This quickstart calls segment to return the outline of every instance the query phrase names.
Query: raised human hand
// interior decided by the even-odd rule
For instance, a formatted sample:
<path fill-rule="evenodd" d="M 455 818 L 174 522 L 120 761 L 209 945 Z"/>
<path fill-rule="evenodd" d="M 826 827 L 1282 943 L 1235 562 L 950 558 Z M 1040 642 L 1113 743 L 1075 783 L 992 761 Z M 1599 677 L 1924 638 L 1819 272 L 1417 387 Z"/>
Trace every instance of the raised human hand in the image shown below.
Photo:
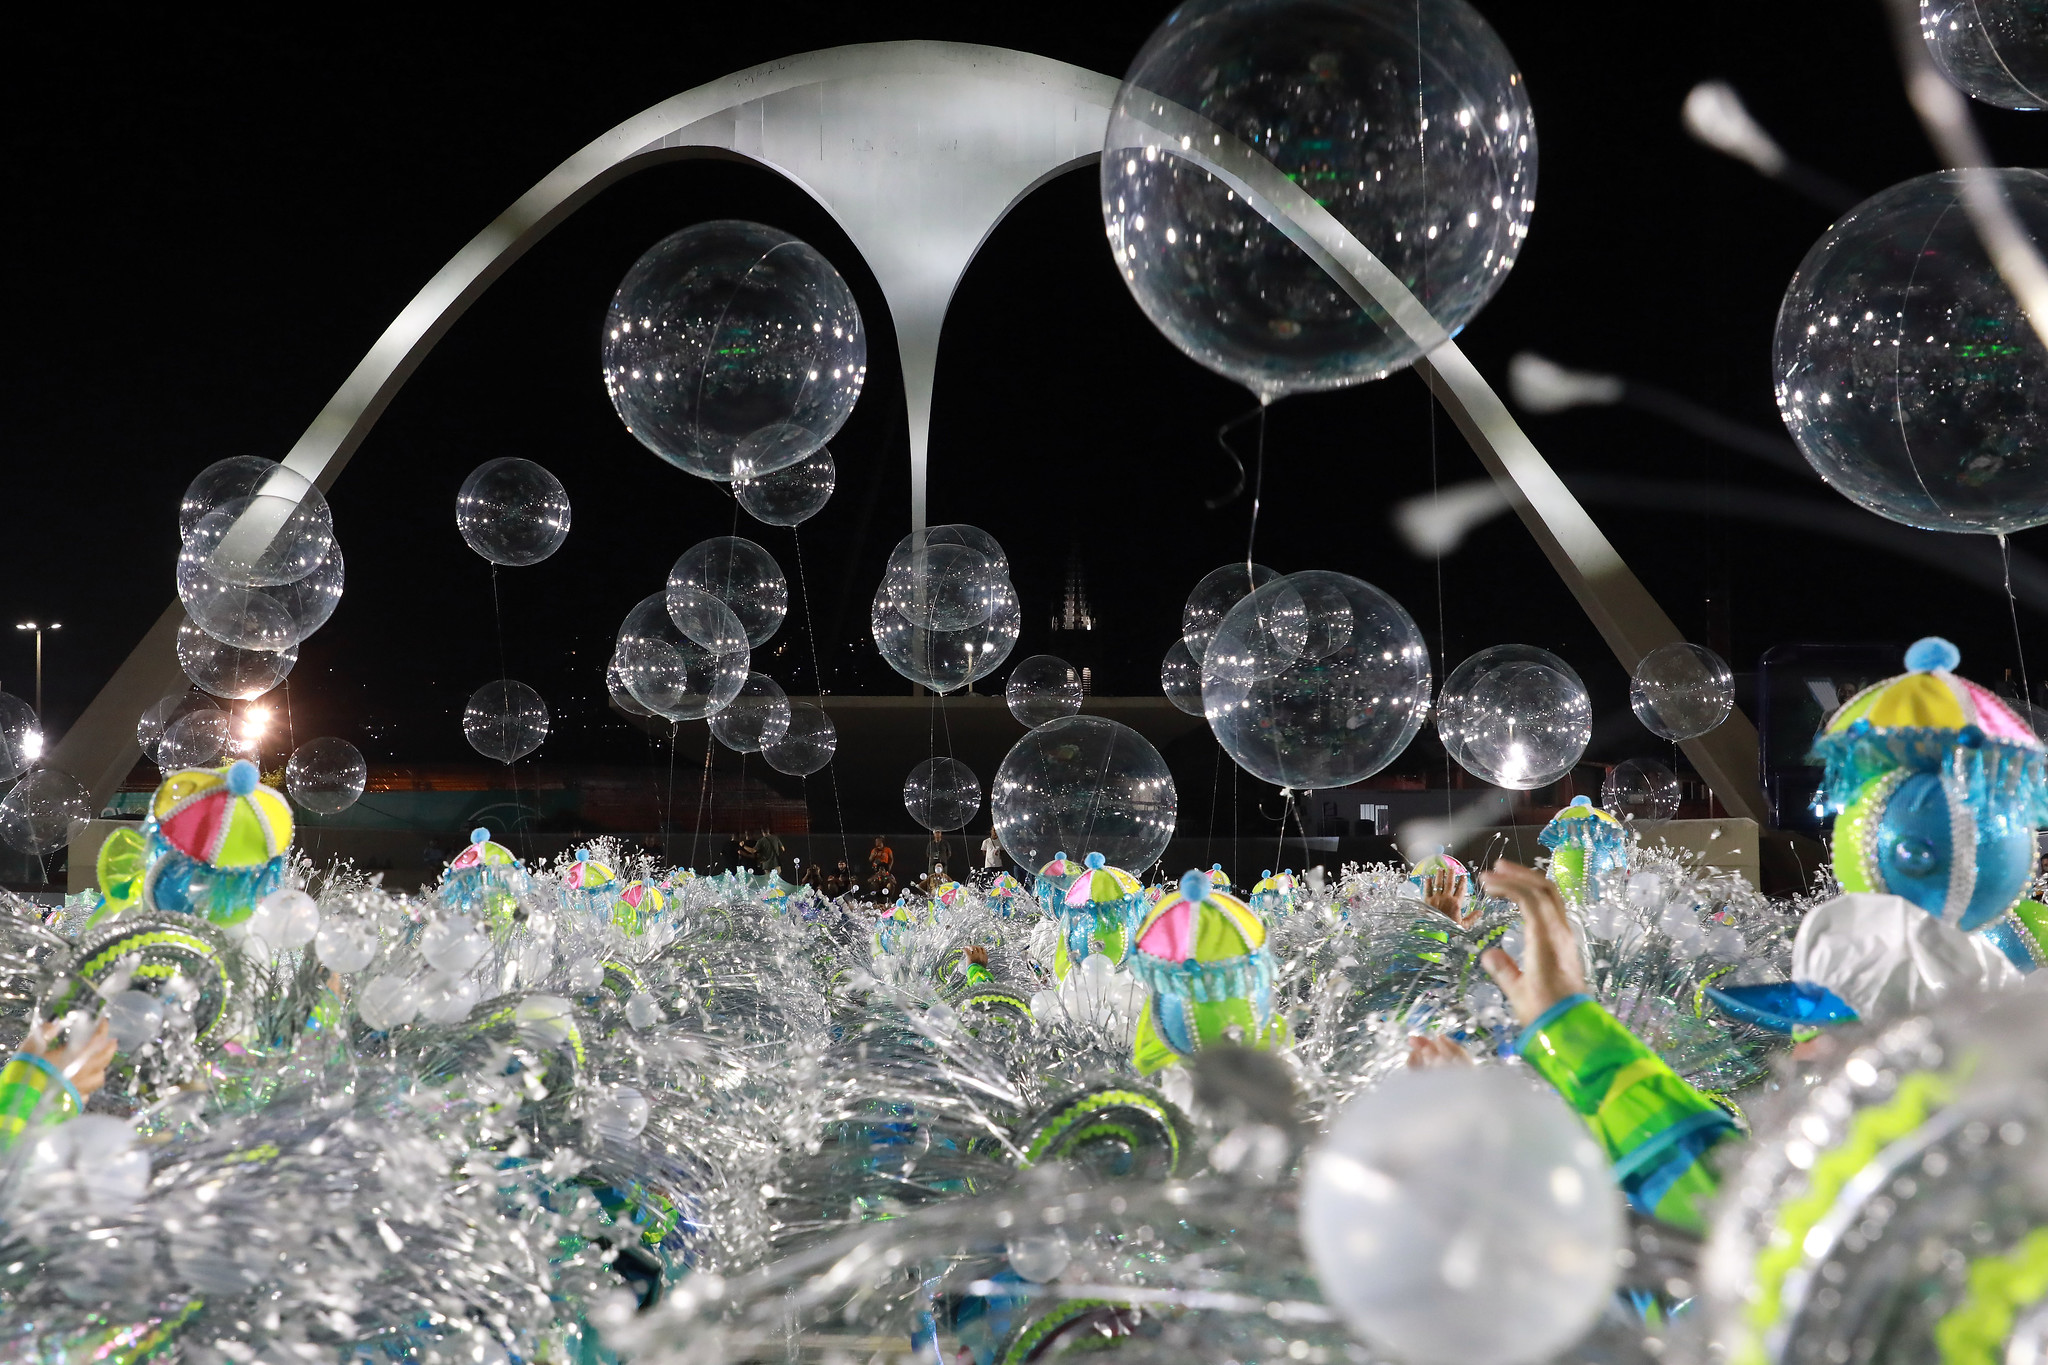
<path fill-rule="evenodd" d="M 1511 862 L 1500 862 L 1482 877 L 1487 892 L 1513 900 L 1523 910 L 1524 950 L 1520 962 L 1499 947 L 1490 948 L 1481 956 L 1481 965 L 1500 988 L 1523 1026 L 1528 1026 L 1563 999 L 1587 990 L 1578 943 L 1557 887 L 1537 871 Z"/>

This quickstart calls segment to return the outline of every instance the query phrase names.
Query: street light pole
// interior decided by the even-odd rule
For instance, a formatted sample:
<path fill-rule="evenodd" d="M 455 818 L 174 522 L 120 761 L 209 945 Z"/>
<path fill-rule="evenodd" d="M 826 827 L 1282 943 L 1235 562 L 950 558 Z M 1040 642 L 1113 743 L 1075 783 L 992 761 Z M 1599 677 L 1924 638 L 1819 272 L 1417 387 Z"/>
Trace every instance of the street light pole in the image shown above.
<path fill-rule="evenodd" d="M 35 637 L 35 700 L 34 707 L 39 729 L 42 723 L 42 700 L 43 631 L 61 629 L 61 622 L 52 622 L 45 626 L 31 621 L 17 624 L 16 630 L 34 631 Z"/>

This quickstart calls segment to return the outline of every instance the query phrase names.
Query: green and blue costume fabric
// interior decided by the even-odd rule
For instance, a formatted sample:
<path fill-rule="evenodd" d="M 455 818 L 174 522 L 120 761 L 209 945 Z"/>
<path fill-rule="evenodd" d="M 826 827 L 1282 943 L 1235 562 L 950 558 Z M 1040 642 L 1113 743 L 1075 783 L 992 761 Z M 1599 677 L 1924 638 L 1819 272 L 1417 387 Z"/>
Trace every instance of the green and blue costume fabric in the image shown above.
<path fill-rule="evenodd" d="M 1706 1205 L 1718 1186 L 1705 1157 L 1716 1145 L 1740 1133 L 1727 1111 L 1681 1079 L 1668 1065 L 1589 996 L 1580 993 L 1559 1001 L 1521 1033 L 1515 1048 L 1586 1121 L 1608 1155 L 1625 1196 L 1638 1212 L 1693 1232 L 1704 1231 Z"/>

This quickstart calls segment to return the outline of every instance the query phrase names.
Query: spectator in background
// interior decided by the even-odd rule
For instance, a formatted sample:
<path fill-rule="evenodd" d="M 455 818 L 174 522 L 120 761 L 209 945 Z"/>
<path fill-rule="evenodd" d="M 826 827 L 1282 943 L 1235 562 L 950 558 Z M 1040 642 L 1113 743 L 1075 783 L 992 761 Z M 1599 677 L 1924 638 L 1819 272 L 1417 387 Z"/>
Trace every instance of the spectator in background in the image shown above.
<path fill-rule="evenodd" d="M 784 845 L 771 829 L 763 827 L 757 841 L 757 858 L 756 869 L 764 875 L 777 872 L 784 852 Z"/>
<path fill-rule="evenodd" d="M 836 867 L 824 878 L 824 894 L 831 899 L 837 899 L 855 888 L 853 875 L 846 860 L 842 859 L 837 862 Z"/>
<path fill-rule="evenodd" d="M 883 836 L 877 835 L 868 854 L 871 879 L 893 873 L 893 852 L 887 845 Z"/>
<path fill-rule="evenodd" d="M 739 835 L 735 850 L 734 870 L 752 873 L 758 870 L 759 850 L 751 831 L 744 831 Z"/>
<path fill-rule="evenodd" d="M 1003 846 L 992 828 L 981 844 L 984 870 L 1001 870 L 1003 863 Z"/>
<path fill-rule="evenodd" d="M 951 864 L 952 850 L 950 842 L 943 833 L 934 831 L 928 844 L 923 862 L 927 868 L 937 865 Z"/>

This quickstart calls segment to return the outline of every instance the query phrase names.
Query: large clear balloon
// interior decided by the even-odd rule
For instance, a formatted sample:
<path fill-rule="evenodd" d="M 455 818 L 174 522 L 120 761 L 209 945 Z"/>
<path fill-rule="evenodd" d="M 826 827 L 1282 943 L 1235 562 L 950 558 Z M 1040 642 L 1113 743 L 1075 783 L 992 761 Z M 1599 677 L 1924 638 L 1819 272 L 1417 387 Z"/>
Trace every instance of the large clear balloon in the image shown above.
<path fill-rule="evenodd" d="M 1182 638 L 1195 665 L 1200 666 L 1209 642 L 1229 611 L 1253 591 L 1279 576 L 1275 570 L 1257 563 L 1234 562 L 1220 567 L 1204 576 L 1190 593 L 1182 611 Z"/>
<path fill-rule="evenodd" d="M 363 794 L 367 781 L 367 765 L 360 751 L 348 741 L 330 736 L 312 739 L 298 746 L 287 761 L 285 785 L 288 795 L 301 807 L 322 815 L 338 814 L 354 805 Z"/>
<path fill-rule="evenodd" d="M 709 717 L 711 734 L 724 746 L 742 753 L 756 752 L 779 741 L 786 733 L 790 722 L 790 703 L 783 688 L 775 679 L 759 672 L 749 672 L 732 700 Z"/>
<path fill-rule="evenodd" d="M 43 737 L 39 720 L 29 703 L 9 693 L 0 692 L 0 781 L 12 780 L 28 770 L 42 755 Z"/>
<path fill-rule="evenodd" d="M 69 844 L 73 824 L 91 819 L 94 813 L 84 786 L 70 774 L 54 768 L 38 768 L 24 775 L 0 801 L 0 839 L 19 851 L 39 857 Z"/>
<path fill-rule="evenodd" d="M 979 551 L 962 544 L 938 543 L 913 550 L 899 562 L 893 558 L 885 573 L 880 591 L 897 611 L 912 624 L 940 631 L 959 631 L 986 621 L 1009 586 L 1008 579 Z"/>
<path fill-rule="evenodd" d="M 1349 1103 L 1307 1158 L 1300 1199 L 1302 1240 L 1326 1300 L 1369 1342 L 1402 1359 L 1430 1365 L 1521 1365 L 1550 1358 L 1574 1343 L 1593 1325 L 1614 1292 L 1625 1221 L 1614 1177 L 1583 1124 L 1549 1089 L 1506 1067 L 1461 1066 L 1393 1072 L 1381 1085 Z"/>
<path fill-rule="evenodd" d="M 816 453 L 801 461 L 778 470 L 734 480 L 734 492 L 741 506 L 757 520 L 770 525 L 795 527 L 820 512 L 834 491 L 836 480 L 836 465 L 829 449 L 821 447 Z"/>
<path fill-rule="evenodd" d="M 471 746 L 484 755 L 507 765 L 537 750 L 548 736 L 550 717 L 545 701 L 531 686 L 515 680 L 501 679 L 486 683 L 473 693 L 465 708 L 462 727 Z"/>
<path fill-rule="evenodd" d="M 1677 642 L 1654 649 L 1641 659 L 1632 673 L 1630 699 L 1635 714 L 1648 729 L 1663 738 L 1680 741 L 1708 733 L 1727 719 L 1734 706 L 1733 676 L 1726 662 L 1710 649 L 1685 642 Z"/>
<path fill-rule="evenodd" d="M 722 481 L 750 478 L 798 463 L 823 447 L 845 421 L 859 395 L 866 370 L 865 337 L 858 309 L 846 283 L 823 256 L 802 241 L 763 224 L 721 219 L 684 229 L 661 240 L 633 265 L 613 299 L 604 324 L 603 367 L 607 393 L 626 428 L 653 452 L 690 473 Z"/>
<path fill-rule="evenodd" d="M 187 550 L 181 552 L 176 570 L 179 595 L 190 620 L 214 639 L 242 648 L 277 652 L 302 642 L 330 619 L 343 591 L 345 568 L 342 550 L 336 544 L 312 570 L 294 583 L 264 587 L 250 587 L 228 583 L 215 576 L 207 556 Z"/>
<path fill-rule="evenodd" d="M 1807 254 L 1784 296 L 1777 320 L 1773 359 L 1780 416 L 1808 461 L 1834 489 L 1869 510 L 1911 526 L 1941 531 L 2010 533 L 2048 520 L 2048 353 L 1981 244 L 1961 203 L 1963 171 L 1941 171 L 1895 185 L 1840 216 Z M 2027 168 L 1993 171 L 2022 230 L 2041 249 L 2048 249 L 2048 174 Z"/>
<path fill-rule="evenodd" d="M 616 647 L 606 669 L 606 685 L 613 703 L 628 715 L 644 718 L 654 718 L 659 714 L 640 702 L 631 692 Z"/>
<path fill-rule="evenodd" d="M 1344 786 L 1377 773 L 1406 749 L 1428 712 L 1432 677 L 1430 656 L 1417 625 L 1397 602 L 1369 583 L 1335 572 L 1313 571 L 1276 578 L 1240 601 L 1223 619 L 1204 656 L 1202 692 L 1206 717 L 1221 746 L 1246 772 L 1285 788 L 1316 789 Z"/>
<path fill-rule="evenodd" d="M 871 607 L 871 630 L 884 660 L 900 675 L 940 693 L 951 692 L 993 673 L 1008 657 L 1021 631 L 1021 610 L 1013 589 L 1005 578 L 988 618 L 961 630 L 938 630 L 916 625 L 902 613 L 885 580 Z"/>
<path fill-rule="evenodd" d="M 1490 298 L 1518 257 L 1534 205 L 1537 143 L 1525 84 L 1499 36 L 1462 0 L 1193 0 L 1154 31 L 1128 70 L 1112 111 L 1099 172 L 1103 214 L 1116 265 L 1148 318 L 1191 358 L 1264 396 L 1321 389 L 1372 379 L 1412 362 L 1426 346 L 1378 308 L 1358 305 L 1318 264 L 1245 199 L 1247 183 L 1262 184 L 1289 217 L 1328 213 L 1416 296 L 1440 326 L 1454 335 Z"/>
<path fill-rule="evenodd" d="M 667 590 L 671 601 L 691 592 L 705 592 L 725 603 L 737 618 L 750 645 L 758 647 L 774 634 L 788 613 L 788 589 L 785 576 L 773 557 L 757 543 L 740 537 L 716 537 L 696 544 L 679 557 L 670 572 Z"/>
<path fill-rule="evenodd" d="M 1670 767 L 1654 759 L 1635 758 L 1623 761 L 1608 772 L 1602 783 L 1601 806 L 1616 816 L 1628 817 L 1645 826 L 1660 824 L 1672 818 L 1679 808 L 1681 792 L 1677 777 Z"/>
<path fill-rule="evenodd" d="M 1920 0 L 1921 33 L 1936 64 L 1955 86 L 1980 101 L 2007 109 L 2033 111 L 2048 106 L 2048 21 L 2038 0 Z"/>
<path fill-rule="evenodd" d="M 647 709 L 672 720 L 701 719 L 731 703 L 748 675 L 749 651 L 745 630 L 730 608 L 719 598 L 693 589 L 678 589 L 647 596 L 628 613 L 617 635 L 615 658 L 628 693 Z"/>
<path fill-rule="evenodd" d="M 1194 658 L 1185 639 L 1175 641 L 1162 660 L 1160 675 L 1162 691 L 1173 705 L 1185 714 L 1204 715 L 1201 687 L 1201 668 Z"/>
<path fill-rule="evenodd" d="M 459 488 L 455 519 L 463 539 L 472 550 L 497 565 L 528 566 L 545 560 L 561 547 L 571 527 L 571 507 L 565 488 L 549 470 L 530 460 L 503 456 L 486 462 L 472 471 Z"/>
<path fill-rule="evenodd" d="M 298 581 L 326 556 L 334 544 L 331 512 L 324 496 L 310 480 L 286 466 L 252 455 L 221 460 L 201 472 L 189 485 L 180 507 L 180 537 L 184 552 L 204 558 L 212 575 L 224 583 L 250 587 L 275 586 Z"/>
<path fill-rule="evenodd" d="M 1066 661 L 1051 655 L 1034 655 L 1023 660 L 1012 670 L 1004 689 L 1006 705 L 1013 717 L 1028 728 L 1080 712 L 1084 698 L 1080 672 Z"/>
<path fill-rule="evenodd" d="M 1156 748 L 1133 729 L 1104 717 L 1072 716 L 1041 725 L 1023 736 L 1005 757 L 994 778 L 990 801 L 997 836 L 1007 854 L 1020 865 L 1034 870 L 1060 853 L 1100 852 L 1109 865 L 1134 870 L 1150 867 L 1164 852 L 1176 826 L 1177 798 L 1172 776 Z"/>
<path fill-rule="evenodd" d="M 271 691 L 289 675 L 299 656 L 296 644 L 279 651 L 248 650 L 223 643 L 186 621 L 180 624 L 175 645 L 181 667 L 194 684 L 211 695 L 229 700 L 249 700 Z"/>
<path fill-rule="evenodd" d="M 164 772 L 212 765 L 225 752 L 231 729 L 231 720 L 227 712 L 213 707 L 191 711 L 179 717 L 166 727 L 157 747 L 157 763 Z"/>
<path fill-rule="evenodd" d="M 1532 646 L 1505 644 L 1479 651 L 1460 664 L 1445 681 L 1437 716 L 1438 733 L 1451 757 L 1465 770 L 1496 786 L 1523 791 L 1546 785 L 1566 775 L 1583 754 L 1591 736 L 1591 705 L 1585 686 L 1574 670 L 1558 656 Z"/>
<path fill-rule="evenodd" d="M 788 725 L 782 737 L 762 750 L 763 758 L 772 769 L 788 775 L 808 776 L 821 770 L 830 763 L 836 751 L 836 728 L 828 715 L 818 705 L 793 700 L 789 705 Z"/>
<path fill-rule="evenodd" d="M 198 710 L 217 710 L 211 698 L 194 690 L 162 697 L 144 711 L 137 724 L 137 742 L 152 762 L 160 762 L 159 748 L 169 728 L 186 715 Z"/>
<path fill-rule="evenodd" d="M 1010 575 L 1010 565 L 1006 554 L 995 538 L 979 528 L 965 524 L 944 524 L 928 527 L 921 538 L 914 532 L 901 538 L 892 551 L 887 565 L 891 570 L 907 566 L 918 550 L 941 546 L 959 546 L 978 553 L 1006 580 Z"/>
<path fill-rule="evenodd" d="M 904 808 L 918 824 L 935 832 L 961 830 L 981 808 L 981 791 L 978 777 L 963 763 L 951 757 L 932 757 L 911 769 L 903 784 Z"/>

